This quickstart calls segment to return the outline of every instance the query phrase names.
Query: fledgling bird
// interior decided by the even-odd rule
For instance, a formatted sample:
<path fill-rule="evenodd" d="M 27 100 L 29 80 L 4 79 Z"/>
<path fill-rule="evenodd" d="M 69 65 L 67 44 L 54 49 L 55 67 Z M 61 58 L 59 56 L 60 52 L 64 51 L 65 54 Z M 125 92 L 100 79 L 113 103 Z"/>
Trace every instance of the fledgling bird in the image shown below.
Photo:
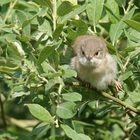
<path fill-rule="evenodd" d="M 84 35 L 82 36 L 77 37 L 72 47 L 76 56 L 71 59 L 71 64 L 72 68 L 76 70 L 79 78 L 83 81 L 90 83 L 90 85 L 100 91 L 102 90 L 106 90 L 110 84 L 116 87 L 117 91 L 121 89 L 121 84 L 116 80 L 117 70 L 117 65 L 115 61 L 111 55 L 109 54 L 105 41 L 101 38 L 94 35 Z"/>

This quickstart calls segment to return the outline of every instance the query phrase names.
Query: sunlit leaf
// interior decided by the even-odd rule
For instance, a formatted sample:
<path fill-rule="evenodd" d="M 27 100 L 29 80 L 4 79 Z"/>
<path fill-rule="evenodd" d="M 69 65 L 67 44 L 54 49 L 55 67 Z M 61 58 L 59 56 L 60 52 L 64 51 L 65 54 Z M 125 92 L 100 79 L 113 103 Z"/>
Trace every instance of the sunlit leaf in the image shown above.
<path fill-rule="evenodd" d="M 48 47 L 44 47 L 41 51 L 39 55 L 38 62 L 40 64 L 47 58 L 52 54 L 53 54 L 54 50 L 55 50 L 55 46 L 46 46 Z"/>
<path fill-rule="evenodd" d="M 69 119 L 73 117 L 76 113 L 75 106 L 76 108 L 76 104 L 72 102 L 65 102 L 57 106 L 57 111 L 56 112 L 59 117 L 65 119 Z"/>
<path fill-rule="evenodd" d="M 90 0 L 90 2 L 87 7 L 86 9 L 89 20 L 92 21 L 93 25 L 95 26 L 99 21 L 99 20 L 101 17 L 103 9 L 104 0 Z"/>
<path fill-rule="evenodd" d="M 132 20 L 125 20 L 124 22 L 131 27 L 136 30 L 140 32 L 140 22 L 139 22 Z"/>
<path fill-rule="evenodd" d="M 65 25 L 61 24 L 60 25 L 59 24 L 53 33 L 53 37 L 56 39 L 58 39 L 59 38 L 61 33 L 63 29 L 63 26 Z"/>
<path fill-rule="evenodd" d="M 58 6 L 57 12 L 58 16 L 63 16 L 67 14 L 73 10 L 73 6 L 72 3 L 71 3 L 68 1 L 64 1 L 64 3 L 63 1 L 59 7 Z"/>
<path fill-rule="evenodd" d="M 15 0 L 0 0 L 0 5 L 3 5 L 11 2 Z"/>
<path fill-rule="evenodd" d="M 125 7 L 126 3 L 126 0 L 115 0 L 120 7 Z"/>
<path fill-rule="evenodd" d="M 107 15 L 108 13 L 109 18 L 112 22 L 113 23 L 117 23 L 119 20 L 119 9 L 118 5 L 115 0 L 108 0 L 106 3 Z"/>
<path fill-rule="evenodd" d="M 46 19 L 43 23 L 43 24 L 40 25 L 38 29 L 40 31 L 43 33 L 45 33 L 49 36 L 53 35 L 52 34 L 52 26 L 51 26 L 49 21 L 47 20 Z"/>
<path fill-rule="evenodd" d="M 140 12 L 139 12 L 135 14 L 132 18 L 132 20 L 140 22 Z"/>
<path fill-rule="evenodd" d="M 47 110 L 43 107 L 38 104 L 25 104 L 29 109 L 29 110 L 33 116 L 41 121 L 49 123 L 53 123 L 54 122 L 53 118 Z"/>
<path fill-rule="evenodd" d="M 120 21 L 118 23 L 114 24 L 111 25 L 109 34 L 110 36 L 111 41 L 113 44 L 113 46 L 121 35 L 123 31 L 123 30 L 126 26 L 126 25 L 123 21 L 131 18 L 134 13 L 134 12 L 136 8 L 135 5 L 125 16 L 124 14 L 124 18 L 123 16 Z"/>
<path fill-rule="evenodd" d="M 73 101 L 73 102 L 77 101 L 81 101 L 82 99 L 82 97 L 79 93 L 73 92 L 69 93 L 62 94 L 63 99 L 67 101 Z"/>
<path fill-rule="evenodd" d="M 51 1 L 49 0 L 45 1 L 47 0 L 33 0 L 38 4 L 43 6 L 47 6 L 51 7 Z"/>
<path fill-rule="evenodd" d="M 62 24 L 68 20 L 72 19 L 70 18 L 75 18 L 73 17 L 79 14 L 85 10 L 87 6 L 85 3 L 85 5 L 79 6 L 72 11 L 67 14 L 64 16 L 58 19 L 58 23 L 61 24 Z"/>
<path fill-rule="evenodd" d="M 127 79 L 131 76 L 133 75 L 132 71 L 127 71 L 129 72 L 126 72 L 120 76 L 120 80 L 123 81 Z"/>
<path fill-rule="evenodd" d="M 84 134 L 80 134 L 79 132 L 79 134 L 74 130 L 70 127 L 66 125 L 61 125 L 62 129 L 63 129 L 67 136 L 73 140 L 91 140 L 90 137 Z"/>
<path fill-rule="evenodd" d="M 63 80 L 59 77 L 54 77 L 53 79 L 49 80 L 45 87 L 46 92 L 47 91 L 54 87 L 56 84 L 62 84 L 60 85 L 64 86 Z"/>
<path fill-rule="evenodd" d="M 18 65 L 17 67 L 10 67 L 4 66 L 0 66 L 0 72 L 7 73 L 13 72 L 17 70 L 18 69 L 19 69 Z"/>

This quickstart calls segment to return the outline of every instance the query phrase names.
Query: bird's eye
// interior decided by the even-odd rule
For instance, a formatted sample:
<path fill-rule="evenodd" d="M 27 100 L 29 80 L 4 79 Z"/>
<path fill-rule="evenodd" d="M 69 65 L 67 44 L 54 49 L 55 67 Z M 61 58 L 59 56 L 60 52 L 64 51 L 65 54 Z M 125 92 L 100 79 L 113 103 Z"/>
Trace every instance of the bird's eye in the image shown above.
<path fill-rule="evenodd" d="M 99 51 L 98 50 L 95 54 L 95 56 L 98 56 L 99 55 Z"/>
<path fill-rule="evenodd" d="M 85 56 L 85 53 L 82 49 L 82 55 Z"/>

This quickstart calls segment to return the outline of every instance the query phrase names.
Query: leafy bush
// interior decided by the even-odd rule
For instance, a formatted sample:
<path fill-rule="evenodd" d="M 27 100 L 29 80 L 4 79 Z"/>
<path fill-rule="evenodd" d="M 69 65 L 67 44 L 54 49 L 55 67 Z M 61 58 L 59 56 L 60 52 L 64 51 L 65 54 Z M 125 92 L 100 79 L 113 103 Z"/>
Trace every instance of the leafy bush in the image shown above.
<path fill-rule="evenodd" d="M 25 0 L 0 0 L 0 70 L 0 100 L 1 116 L 0 123 L 0 140 L 23 140 L 27 139 L 40 140 L 58 140 L 62 139 L 83 140 L 122 140 L 127 139 L 136 140 L 140 139 L 140 118 L 139 114 L 140 104 L 140 14 L 139 10 L 140 4 L 139 0 L 72 0 Z M 98 92 L 85 86 L 76 79 L 76 72 L 69 67 L 70 60 L 73 55 L 72 50 L 70 46 L 76 37 L 84 34 L 96 34 L 105 38 L 109 51 L 117 61 L 119 70 L 118 78 L 121 82 L 123 86 L 123 90 L 117 93 L 110 89 L 106 92 L 98 93 Z"/>

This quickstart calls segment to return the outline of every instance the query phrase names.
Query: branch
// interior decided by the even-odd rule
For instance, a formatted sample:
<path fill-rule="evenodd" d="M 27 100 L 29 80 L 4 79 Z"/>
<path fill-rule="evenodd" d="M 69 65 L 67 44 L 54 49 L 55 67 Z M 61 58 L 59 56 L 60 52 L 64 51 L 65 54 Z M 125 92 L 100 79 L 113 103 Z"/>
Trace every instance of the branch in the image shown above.
<path fill-rule="evenodd" d="M 140 115 L 140 111 L 134 107 L 125 103 L 126 102 L 121 101 L 120 99 L 110 95 L 108 93 L 102 92 L 101 91 L 102 96 L 106 97 L 106 98 L 110 99 L 124 107 L 129 110 L 135 113 Z"/>
<path fill-rule="evenodd" d="M 111 94 L 109 94 L 105 92 L 100 92 L 101 95 L 109 99 L 110 99 L 115 102 L 127 109 L 139 115 L 140 115 L 140 110 L 139 110 L 136 108 L 130 105 L 129 105 L 122 101 L 120 99 L 110 95 Z M 77 84 L 72 83 L 72 85 L 79 86 L 79 82 L 77 82 Z M 85 87 L 86 84 L 82 85 L 81 86 Z M 91 89 L 93 89 L 92 87 Z"/>

